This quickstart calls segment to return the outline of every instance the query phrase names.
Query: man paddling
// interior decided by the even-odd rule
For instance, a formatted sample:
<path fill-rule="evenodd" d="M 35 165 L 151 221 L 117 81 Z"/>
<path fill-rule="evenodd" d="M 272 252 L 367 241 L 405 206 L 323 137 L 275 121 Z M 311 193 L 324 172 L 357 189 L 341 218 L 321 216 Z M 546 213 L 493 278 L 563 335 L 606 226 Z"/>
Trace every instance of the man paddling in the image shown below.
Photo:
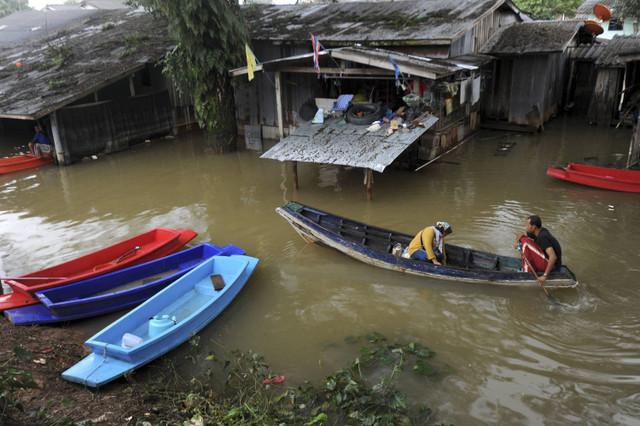
<path fill-rule="evenodd" d="M 513 245 L 517 249 L 521 251 L 523 256 L 522 263 L 523 272 L 531 272 L 529 265 L 524 258 L 526 258 L 537 271 L 545 271 L 542 275 L 538 276 L 538 283 L 543 284 L 551 271 L 562 265 L 562 252 L 560 244 L 557 240 L 547 229 L 542 227 L 542 222 L 540 217 L 535 214 L 527 218 L 525 228 L 527 232 L 518 235 Z"/>

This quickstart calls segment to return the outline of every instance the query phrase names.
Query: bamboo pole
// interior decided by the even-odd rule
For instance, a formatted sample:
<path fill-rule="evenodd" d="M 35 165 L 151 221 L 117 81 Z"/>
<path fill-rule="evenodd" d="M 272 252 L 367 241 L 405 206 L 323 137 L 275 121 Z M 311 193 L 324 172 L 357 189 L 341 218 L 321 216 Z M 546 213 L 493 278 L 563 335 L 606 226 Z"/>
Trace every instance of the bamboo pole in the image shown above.
<path fill-rule="evenodd" d="M 298 162 L 294 161 L 292 163 L 292 169 L 293 189 L 296 190 L 297 190 L 299 186 L 298 185 L 298 178 L 297 167 L 297 163 Z"/>

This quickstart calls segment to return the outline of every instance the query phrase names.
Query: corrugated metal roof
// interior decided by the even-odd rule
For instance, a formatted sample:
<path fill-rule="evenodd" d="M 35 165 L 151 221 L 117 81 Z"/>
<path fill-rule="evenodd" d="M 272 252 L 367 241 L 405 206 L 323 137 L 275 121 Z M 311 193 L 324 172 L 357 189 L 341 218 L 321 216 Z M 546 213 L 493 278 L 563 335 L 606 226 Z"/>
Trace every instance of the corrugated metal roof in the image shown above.
<path fill-rule="evenodd" d="M 438 79 L 466 70 L 475 70 L 485 63 L 490 62 L 493 58 L 487 55 L 476 54 L 472 55 L 464 55 L 449 59 L 437 59 L 380 49 L 365 47 L 346 47 L 329 49 L 320 51 L 320 58 L 329 55 L 337 59 L 342 59 L 392 72 L 381 72 L 380 75 L 393 75 L 394 68 L 388 57 L 391 56 L 405 76 L 418 76 L 434 80 Z M 314 54 L 310 53 L 262 62 L 257 70 L 272 71 L 304 60 L 310 65 Z M 246 74 L 246 66 L 229 71 L 234 76 Z M 323 62 L 333 68 L 337 67 L 336 62 L 324 58 L 319 69 L 323 70 Z M 344 69 L 344 75 L 349 74 L 349 69 Z"/>
<path fill-rule="evenodd" d="M 418 41 L 424 44 L 449 44 L 459 38 L 481 19 L 503 5 L 517 11 L 510 1 L 502 0 L 458 0 L 454 2 L 447 0 L 417 0 L 413 1 L 322 3 L 294 5 L 250 5 L 243 8 L 251 39 L 262 40 L 303 41 L 309 40 L 309 33 L 313 33 L 320 42 L 345 45 L 371 41 L 395 44 L 401 41 Z"/>
<path fill-rule="evenodd" d="M 612 12 L 615 8 L 616 0 L 586 0 L 577 8 L 576 13 L 576 18 L 586 18 L 590 15 L 593 15 L 593 10 L 595 5 L 602 4 L 608 7 Z"/>
<path fill-rule="evenodd" d="M 154 63 L 176 44 L 168 32 L 166 22 L 155 20 L 151 14 L 124 10 L 104 11 L 89 11 L 92 20 L 75 23 L 47 37 L 42 37 L 11 47 L 7 46 L 0 48 L 0 118 L 36 119 L 86 96 L 98 89 L 125 77 L 142 68 L 148 63 Z M 70 54 L 60 67 L 56 67 L 50 55 L 55 54 L 54 47 L 65 47 Z M 125 45 L 127 35 L 133 37 L 132 47 Z"/>
<path fill-rule="evenodd" d="M 590 61 L 595 62 L 599 58 L 608 42 L 608 40 L 598 40 L 598 42 L 586 44 L 582 44 L 576 47 L 570 48 L 570 55 L 571 59 L 583 61 Z"/>
<path fill-rule="evenodd" d="M 331 51 L 331 55 L 339 59 L 344 59 L 389 70 L 395 70 L 389 59 L 390 55 L 401 70 L 403 74 L 408 75 L 419 76 L 433 80 L 448 76 L 460 71 L 474 67 L 467 65 L 458 65 L 454 61 L 445 59 L 434 59 L 422 56 L 412 55 L 382 49 L 359 47 L 346 47 L 348 48 L 334 49 Z"/>
<path fill-rule="evenodd" d="M 457 65 L 461 67 L 469 67 L 478 68 L 485 64 L 490 62 L 496 58 L 489 55 L 479 54 L 466 54 L 451 58 L 447 61 Z"/>
<path fill-rule="evenodd" d="M 640 45 L 639 47 L 633 48 L 620 53 L 618 58 L 619 62 L 624 63 L 639 61 L 640 61 Z"/>
<path fill-rule="evenodd" d="M 479 52 L 494 55 L 515 55 L 562 52 L 566 50 L 580 28 L 584 25 L 584 21 L 578 20 L 568 21 L 540 21 L 516 23 L 506 27 L 501 27 L 485 44 Z"/>
<path fill-rule="evenodd" d="M 63 10 L 36 11 L 34 10 L 20 11 L 7 16 L 0 19 L 0 46 L 23 42 L 26 40 L 51 34 L 75 22 L 79 22 L 97 13 L 99 11 L 81 9 L 76 6 L 71 9 Z"/>
<path fill-rule="evenodd" d="M 123 1 L 111 0 L 86 0 L 80 2 L 78 6 L 85 8 L 92 8 L 104 10 L 124 9 L 128 9 L 130 6 L 125 5 Z"/>
<path fill-rule="evenodd" d="M 624 54 L 640 47 L 640 36 L 625 36 L 615 35 L 608 43 L 595 63 L 596 66 L 601 67 L 624 67 L 625 63 L 619 60 L 619 55 Z"/>
<path fill-rule="evenodd" d="M 337 125 L 340 119 L 334 118 L 327 120 L 322 124 L 303 123 L 292 135 L 285 138 L 263 154 L 260 158 L 272 159 L 280 161 L 293 161 L 326 164 L 332 164 L 372 169 L 381 172 L 439 119 L 434 116 L 428 116 L 423 123 L 425 127 L 416 127 L 406 134 L 396 130 L 392 135 L 387 135 L 388 124 L 383 125 L 381 129 L 374 132 L 367 132 L 367 125 Z"/>

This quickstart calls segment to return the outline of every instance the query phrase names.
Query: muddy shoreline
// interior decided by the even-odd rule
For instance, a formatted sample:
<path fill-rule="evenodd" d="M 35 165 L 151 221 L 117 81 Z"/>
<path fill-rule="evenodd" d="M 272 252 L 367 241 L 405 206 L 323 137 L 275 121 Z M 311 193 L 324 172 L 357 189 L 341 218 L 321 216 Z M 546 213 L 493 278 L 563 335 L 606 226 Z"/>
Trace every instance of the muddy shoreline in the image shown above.
<path fill-rule="evenodd" d="M 49 425 L 65 418 L 78 422 L 89 420 L 94 424 L 135 424 L 137 419 L 148 418 L 151 422 L 156 410 L 145 408 L 136 396 L 131 384 L 125 379 L 118 380 L 97 390 L 64 380 L 60 374 L 88 354 L 90 349 L 83 344 L 83 336 L 78 332 L 63 326 L 15 326 L 4 318 L 0 320 L 0 333 L 3 342 L 0 348 L 0 374 L 5 375 L 11 369 L 29 373 L 39 388 L 33 389 L 18 389 L 12 392 L 10 399 L 23 405 L 22 411 L 15 407 L 8 407 L 0 423 L 8 425 Z M 17 357 L 15 348 L 22 348 L 29 358 Z"/>

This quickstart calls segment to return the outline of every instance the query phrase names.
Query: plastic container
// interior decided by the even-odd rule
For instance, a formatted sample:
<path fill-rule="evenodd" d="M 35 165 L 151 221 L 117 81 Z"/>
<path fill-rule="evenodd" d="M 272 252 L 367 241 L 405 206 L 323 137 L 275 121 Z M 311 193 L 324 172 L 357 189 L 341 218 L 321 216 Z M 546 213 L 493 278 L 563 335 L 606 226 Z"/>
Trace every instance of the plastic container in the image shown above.
<path fill-rule="evenodd" d="M 400 257 L 402 254 L 403 248 L 402 250 L 402 246 L 400 243 L 396 243 L 398 244 L 395 244 L 392 250 L 392 254 L 395 256 Z"/>
<path fill-rule="evenodd" d="M 176 318 L 175 316 L 171 318 L 167 315 L 163 315 L 161 318 L 156 315 L 149 321 L 149 337 L 154 337 L 162 333 L 176 324 Z"/>
<path fill-rule="evenodd" d="M 126 349 L 134 347 L 140 344 L 144 341 L 141 337 L 129 333 L 125 333 L 122 338 L 122 341 L 121 346 Z"/>

